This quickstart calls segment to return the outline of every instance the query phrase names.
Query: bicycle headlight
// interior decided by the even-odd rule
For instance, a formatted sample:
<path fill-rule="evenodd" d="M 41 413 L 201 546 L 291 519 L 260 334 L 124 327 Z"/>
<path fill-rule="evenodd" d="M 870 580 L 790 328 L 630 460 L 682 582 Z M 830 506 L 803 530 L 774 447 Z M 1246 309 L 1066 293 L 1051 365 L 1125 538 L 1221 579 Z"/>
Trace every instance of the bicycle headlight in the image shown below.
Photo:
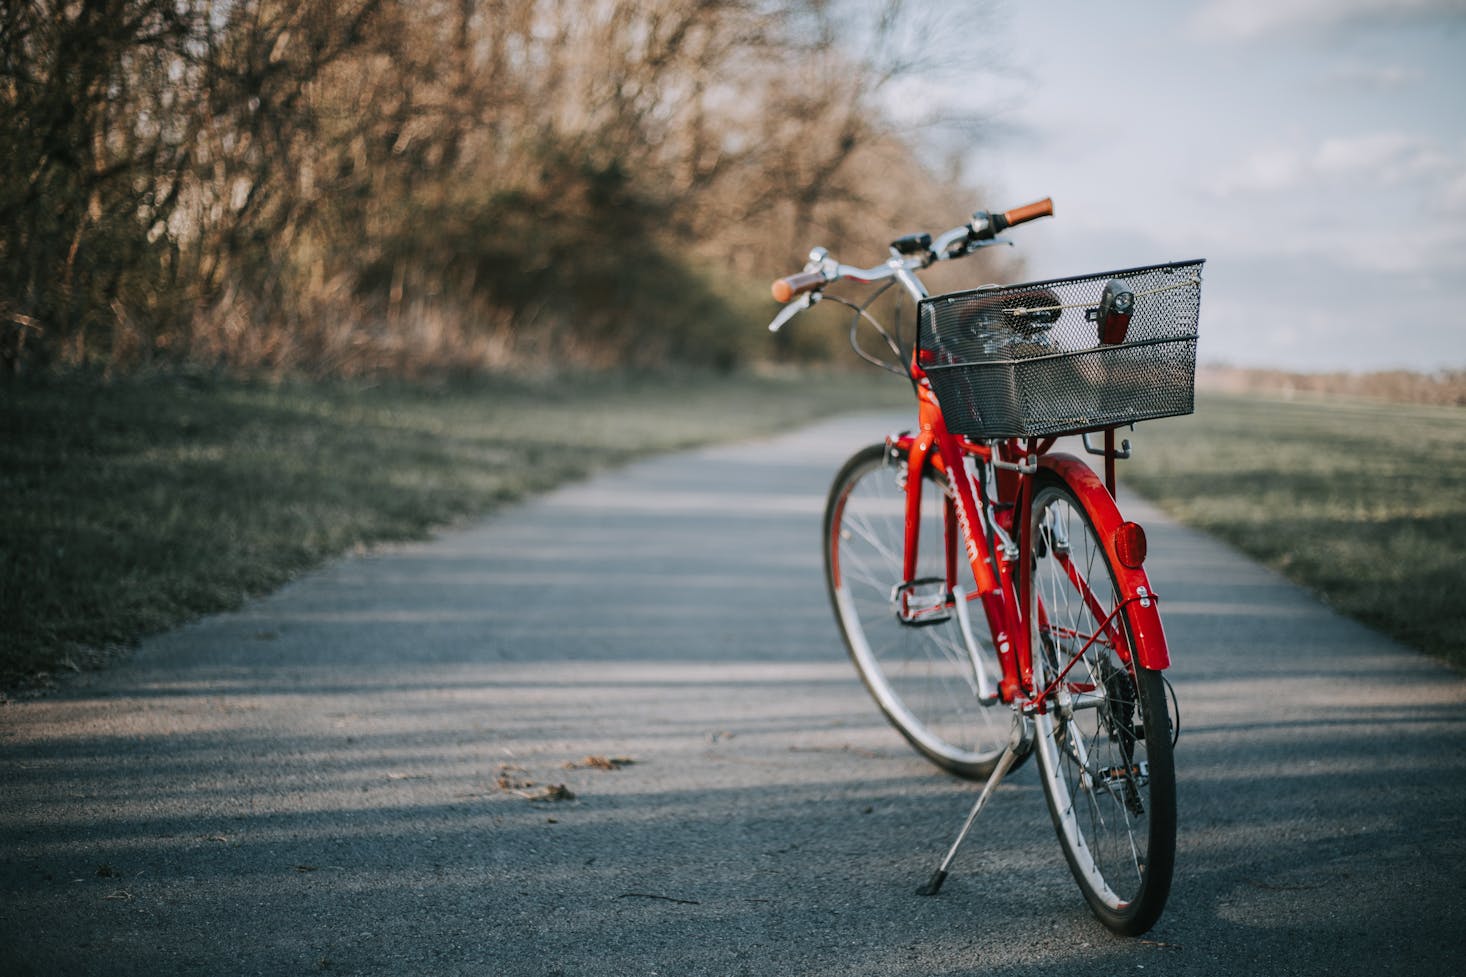
<path fill-rule="evenodd" d="M 1111 280 L 1104 288 L 1099 306 L 1095 313 L 1095 317 L 1099 342 L 1103 345 L 1112 345 L 1124 342 L 1135 307 L 1135 294 L 1123 281 Z"/>

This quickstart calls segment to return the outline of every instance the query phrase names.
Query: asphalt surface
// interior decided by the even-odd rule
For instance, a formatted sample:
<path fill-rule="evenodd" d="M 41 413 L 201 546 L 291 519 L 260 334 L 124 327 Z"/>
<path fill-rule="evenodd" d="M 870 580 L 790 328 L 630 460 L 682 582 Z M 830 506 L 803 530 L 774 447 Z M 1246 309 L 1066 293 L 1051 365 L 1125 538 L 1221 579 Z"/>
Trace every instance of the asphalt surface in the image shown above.
<path fill-rule="evenodd" d="M 917 896 L 977 790 L 931 769 L 880 718 L 845 660 L 822 588 L 819 537 L 823 495 L 841 459 L 894 425 L 894 419 L 847 418 L 775 439 L 652 459 L 561 490 L 434 541 L 343 560 L 245 608 L 151 639 L 128 661 L 41 699 L 0 705 L 0 974 L 745 975 L 1466 974 L 1466 680 L 1340 617 L 1266 570 L 1136 504 L 1126 510 L 1147 525 L 1181 706 L 1179 859 L 1167 914 L 1143 940 L 1112 937 L 1092 919 L 1066 870 L 1031 765 L 1000 788 L 938 898 Z"/>

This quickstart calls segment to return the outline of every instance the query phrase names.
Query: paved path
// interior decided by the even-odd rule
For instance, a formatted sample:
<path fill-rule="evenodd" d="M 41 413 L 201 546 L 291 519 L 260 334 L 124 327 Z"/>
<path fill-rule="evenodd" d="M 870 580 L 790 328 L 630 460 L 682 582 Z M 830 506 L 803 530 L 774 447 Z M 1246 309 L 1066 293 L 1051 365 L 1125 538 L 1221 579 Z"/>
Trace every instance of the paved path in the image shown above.
<path fill-rule="evenodd" d="M 1151 576 L 1162 595 L 1182 706 L 1180 851 L 1177 884 L 1166 916 L 1145 940 L 1113 939 L 1092 920 L 1065 869 L 1031 767 L 1003 786 L 938 899 L 916 897 L 975 789 L 933 772 L 882 723 L 844 659 L 819 579 L 822 495 L 839 460 L 885 425 L 846 419 L 782 438 L 651 460 L 560 491 L 433 542 L 343 561 L 245 609 L 150 640 L 132 660 L 43 700 L 0 706 L 0 974 L 762 975 L 1361 974 L 1466 973 L 1466 681 L 1349 622 L 1225 548 L 1136 507 L 1151 531 Z M 584 764 L 588 756 L 635 761 L 612 771 Z M 574 799 L 532 800 L 560 784 Z"/>

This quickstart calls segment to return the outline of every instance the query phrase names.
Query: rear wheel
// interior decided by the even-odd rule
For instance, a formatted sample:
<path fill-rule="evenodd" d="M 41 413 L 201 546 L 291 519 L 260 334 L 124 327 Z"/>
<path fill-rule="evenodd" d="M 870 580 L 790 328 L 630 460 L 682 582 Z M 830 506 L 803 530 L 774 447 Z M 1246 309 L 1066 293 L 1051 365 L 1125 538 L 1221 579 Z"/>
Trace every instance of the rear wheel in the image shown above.
<path fill-rule="evenodd" d="M 904 575 L 906 454 L 882 445 L 873 445 L 852 456 L 837 476 L 828 500 L 823 527 L 828 591 L 850 655 L 862 679 L 886 717 L 918 751 L 944 769 L 969 779 L 988 776 L 1007 743 L 1011 724 L 1009 708 L 980 702 L 978 672 L 965 644 L 948 567 L 954 557 L 969 596 L 974 589 L 944 477 L 930 470 L 923 477 L 916 574 L 909 580 Z M 968 601 L 977 618 L 972 624 L 983 668 L 992 688 L 1001 675 L 979 604 Z"/>
<path fill-rule="evenodd" d="M 1130 651 L 1134 646 L 1124 613 L 1114 614 L 1121 603 L 1113 570 L 1090 517 L 1073 491 L 1058 478 L 1042 477 L 1036 485 L 1030 527 L 1034 558 L 1028 607 L 1037 685 L 1044 689 L 1067 668 L 1068 672 L 1036 721 L 1036 750 L 1049 809 L 1068 863 L 1093 912 L 1111 929 L 1127 936 L 1146 932 L 1160 916 L 1170 891 L 1176 835 L 1176 814 L 1172 732 L 1161 674 L 1139 665 Z"/>

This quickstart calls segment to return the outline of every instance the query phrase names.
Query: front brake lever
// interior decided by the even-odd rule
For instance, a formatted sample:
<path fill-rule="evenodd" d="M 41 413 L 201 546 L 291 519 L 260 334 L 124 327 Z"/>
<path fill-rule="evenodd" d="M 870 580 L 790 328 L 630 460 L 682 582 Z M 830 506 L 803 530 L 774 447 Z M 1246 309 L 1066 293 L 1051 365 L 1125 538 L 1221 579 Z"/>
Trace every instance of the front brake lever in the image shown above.
<path fill-rule="evenodd" d="M 769 332 L 776 333 L 784 325 L 796 315 L 812 306 L 822 298 L 822 293 L 818 291 L 811 291 L 803 294 L 796 299 L 785 305 L 769 325 Z"/>
<path fill-rule="evenodd" d="M 967 242 L 963 254 L 966 255 L 985 248 L 997 246 L 1014 246 L 1014 242 L 1010 239 L 999 237 L 971 240 Z"/>

